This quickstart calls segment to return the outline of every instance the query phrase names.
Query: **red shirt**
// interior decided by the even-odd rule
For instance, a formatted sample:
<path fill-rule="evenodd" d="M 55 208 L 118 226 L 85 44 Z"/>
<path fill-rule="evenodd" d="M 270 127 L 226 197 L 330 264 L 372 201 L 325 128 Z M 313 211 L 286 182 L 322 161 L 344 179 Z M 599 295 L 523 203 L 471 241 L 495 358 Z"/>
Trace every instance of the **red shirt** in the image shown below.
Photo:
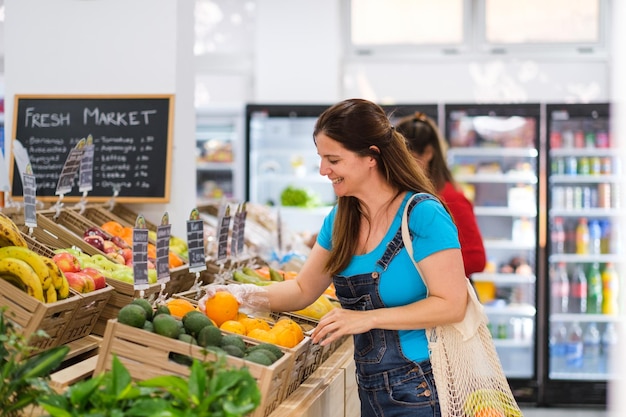
<path fill-rule="evenodd" d="M 473 210 L 473 205 L 460 190 L 456 189 L 451 183 L 446 183 L 444 187 L 440 192 L 440 198 L 446 203 L 455 222 L 457 227 L 466 276 L 469 276 L 474 273 L 483 271 L 486 264 L 486 254 L 482 237 Z"/>

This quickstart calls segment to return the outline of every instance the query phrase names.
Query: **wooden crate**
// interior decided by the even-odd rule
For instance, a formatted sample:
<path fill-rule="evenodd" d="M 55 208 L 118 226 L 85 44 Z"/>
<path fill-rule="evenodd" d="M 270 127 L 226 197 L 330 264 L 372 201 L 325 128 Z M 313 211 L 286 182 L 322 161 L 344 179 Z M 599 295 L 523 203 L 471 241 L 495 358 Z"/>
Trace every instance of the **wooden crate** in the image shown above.
<path fill-rule="evenodd" d="M 132 378 L 136 380 L 143 380 L 162 375 L 172 375 L 189 376 L 190 371 L 189 367 L 176 363 L 169 358 L 171 353 L 186 355 L 205 361 L 215 361 L 218 357 L 213 353 L 204 351 L 201 347 L 159 335 L 119 323 L 115 320 L 110 320 L 107 325 L 98 357 L 95 374 L 111 369 L 113 355 L 117 356 L 128 370 Z M 262 365 L 232 356 L 226 358 L 228 364 L 236 368 L 246 367 L 257 382 L 262 397 L 260 406 L 252 413 L 250 417 L 266 417 L 283 401 L 284 386 L 288 378 L 289 367 L 293 359 L 289 353 L 285 353 L 281 358 L 269 366 Z"/>
<path fill-rule="evenodd" d="M 76 309 L 73 316 L 65 330 L 61 338 L 61 344 L 66 344 L 90 335 L 94 329 L 99 320 L 101 315 L 114 292 L 114 287 L 108 284 L 107 287 L 87 293 L 78 294 L 80 298 Z"/>
<path fill-rule="evenodd" d="M 39 350 L 43 350 L 61 345 L 66 330 L 74 316 L 75 312 L 81 301 L 81 297 L 75 292 L 71 292 L 69 298 L 52 303 L 43 303 L 3 279 L 0 279 L 0 306 L 6 306 L 6 317 L 21 327 L 22 334 L 29 338 L 29 344 Z M 46 332 L 49 337 L 41 337 L 33 335 L 38 329 Z"/>
<path fill-rule="evenodd" d="M 68 241 L 85 253 L 91 255 L 99 254 L 105 256 L 104 252 L 93 246 L 83 240 L 84 232 L 95 225 L 86 219 L 82 218 L 71 210 L 62 209 L 57 215 L 56 211 L 42 211 L 37 213 L 37 220 L 38 228 L 44 230 L 39 232 L 38 239 L 52 247 L 61 243 L 61 241 Z"/>
<path fill-rule="evenodd" d="M 281 349 L 288 351 L 293 356 L 293 362 L 290 368 L 288 380 L 284 387 L 285 391 L 283 395 L 286 399 L 321 363 L 322 350 L 320 346 L 312 343 L 310 337 L 306 332 L 307 328 L 303 327 L 305 334 L 304 340 L 294 347 L 290 348 L 281 347 Z M 192 304 L 197 305 L 199 299 L 206 293 L 201 289 L 198 291 L 193 289 L 181 293 L 175 294 L 173 298 L 181 298 L 191 302 Z M 297 323 L 302 325 L 301 322 L 285 314 L 272 313 L 269 318 L 258 317 L 268 321 L 271 325 L 282 316 L 294 319 Z M 245 336 L 241 336 L 246 340 L 252 343 L 258 343 L 258 341 L 252 338 Z"/>
<path fill-rule="evenodd" d="M 108 301 L 104 307 L 92 331 L 92 333 L 103 337 L 109 319 L 116 319 L 120 309 L 131 302 L 134 298 L 145 298 L 149 300 L 156 299 L 161 291 L 161 284 L 149 284 L 149 288 L 143 291 L 143 296 L 141 291 L 135 289 L 133 284 L 125 282 L 107 278 L 107 284 L 115 288 Z"/>

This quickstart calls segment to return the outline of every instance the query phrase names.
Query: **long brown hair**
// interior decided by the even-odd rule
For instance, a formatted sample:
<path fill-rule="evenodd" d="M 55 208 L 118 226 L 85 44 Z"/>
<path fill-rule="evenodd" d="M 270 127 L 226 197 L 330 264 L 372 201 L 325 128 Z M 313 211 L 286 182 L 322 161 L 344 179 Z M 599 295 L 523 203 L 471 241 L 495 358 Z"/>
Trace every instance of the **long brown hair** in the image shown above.
<path fill-rule="evenodd" d="M 424 192 L 436 195 L 436 190 L 424 171 L 415 160 L 407 148 L 404 137 L 396 131 L 385 112 L 378 104 L 362 99 L 348 99 L 335 104 L 322 113 L 315 124 L 313 138 L 322 133 L 340 143 L 344 148 L 361 156 L 369 156 L 377 159 L 377 168 L 383 177 L 400 194 L 407 191 Z M 332 244 L 331 255 L 325 269 L 333 275 L 345 269 L 357 250 L 358 236 L 363 213 L 360 200 L 355 197 L 346 196 L 337 198 L 337 211 L 332 234 Z M 379 151 L 372 149 L 374 145 Z"/>
<path fill-rule="evenodd" d="M 435 122 L 429 117 L 423 113 L 418 112 L 413 115 L 404 117 L 396 122 L 396 129 L 405 137 L 407 146 L 410 151 L 420 155 L 424 153 L 427 146 L 431 146 L 433 150 L 433 157 L 428 163 L 427 171 L 430 178 L 438 190 L 442 190 L 447 182 L 455 184 L 453 176 L 447 164 L 445 156 L 446 144 Z"/>

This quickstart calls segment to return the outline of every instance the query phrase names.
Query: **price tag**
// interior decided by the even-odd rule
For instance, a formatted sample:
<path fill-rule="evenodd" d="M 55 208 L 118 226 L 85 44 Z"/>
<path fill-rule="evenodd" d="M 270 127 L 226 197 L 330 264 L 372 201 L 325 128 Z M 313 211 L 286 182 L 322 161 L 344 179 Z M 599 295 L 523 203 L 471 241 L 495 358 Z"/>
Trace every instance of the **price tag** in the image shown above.
<path fill-rule="evenodd" d="M 31 166 L 27 165 L 26 173 L 22 176 L 24 203 L 24 222 L 27 227 L 32 228 L 37 227 L 36 206 L 36 179 L 32 172 Z"/>
<path fill-rule="evenodd" d="M 0 152 L 0 191 L 9 193 L 8 192 L 10 191 L 10 186 L 7 174 L 8 172 L 7 166 L 2 152 Z"/>
<path fill-rule="evenodd" d="M 239 230 L 241 226 L 241 218 L 240 214 L 241 206 L 238 206 L 237 210 L 234 216 L 232 230 L 230 248 L 231 246 L 231 256 L 234 258 L 238 256 L 241 253 L 239 249 L 239 241 L 240 235 Z"/>
<path fill-rule="evenodd" d="M 93 171 L 94 153 L 95 147 L 94 147 L 92 135 L 89 135 L 87 138 L 86 143 L 83 149 L 83 155 L 80 161 L 79 182 L 79 191 L 85 193 L 91 191 L 93 188 Z"/>
<path fill-rule="evenodd" d="M 146 226 L 145 218 L 141 215 L 139 215 L 136 220 L 135 228 L 133 230 L 133 243 L 132 247 L 133 253 L 133 262 L 134 288 L 138 290 L 144 290 L 149 288 L 148 265 L 148 230 Z"/>
<path fill-rule="evenodd" d="M 157 278 L 157 282 L 163 284 L 167 283 L 170 279 L 169 262 L 169 244 L 171 232 L 171 226 L 169 223 L 169 216 L 167 212 L 162 217 L 161 223 L 157 228 L 156 254 L 157 254 L 156 262 Z"/>
<path fill-rule="evenodd" d="M 18 169 L 21 176 L 20 178 L 23 178 L 23 176 L 26 172 L 27 167 L 30 163 L 29 156 L 27 151 L 19 140 L 13 140 L 13 151 L 14 159 Z"/>
<path fill-rule="evenodd" d="M 83 138 L 77 143 L 75 147 L 71 149 L 60 174 L 55 193 L 57 195 L 64 195 L 70 193 L 74 184 L 74 180 L 79 170 L 84 148 L 86 144 L 86 139 Z"/>
<path fill-rule="evenodd" d="M 189 272 L 198 272 L 206 270 L 206 258 L 205 251 L 204 226 L 203 222 L 199 217 L 199 213 L 195 207 L 190 214 L 190 218 L 187 222 L 187 238 L 189 262 Z"/>
<path fill-rule="evenodd" d="M 221 261 L 226 259 L 228 254 L 228 242 L 230 223 L 231 219 L 230 212 L 230 207 L 227 205 L 225 209 L 223 217 L 219 220 L 218 225 L 218 239 L 217 260 Z"/>
<path fill-rule="evenodd" d="M 237 244 L 237 251 L 240 255 L 244 251 L 245 235 L 245 224 L 247 216 L 247 204 L 245 203 L 241 205 L 241 209 L 236 216 L 239 218 L 239 223 L 240 225 L 238 229 Z"/>

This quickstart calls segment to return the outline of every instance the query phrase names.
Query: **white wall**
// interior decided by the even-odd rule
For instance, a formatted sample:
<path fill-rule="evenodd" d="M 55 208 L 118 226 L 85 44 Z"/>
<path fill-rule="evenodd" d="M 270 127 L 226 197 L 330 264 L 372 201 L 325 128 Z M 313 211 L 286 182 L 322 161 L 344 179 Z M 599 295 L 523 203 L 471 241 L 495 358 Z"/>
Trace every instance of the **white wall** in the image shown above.
<path fill-rule="evenodd" d="M 330 103 L 338 100 L 341 95 L 341 54 L 339 4 L 338 0 L 289 0 L 264 0 L 258 1 L 254 56 L 254 90 L 253 100 L 258 103 Z"/>
<path fill-rule="evenodd" d="M 195 116 L 193 101 L 194 82 L 193 49 L 193 2 L 172 0 L 94 0 L 86 1 L 66 0 L 6 0 L 5 47 L 5 86 L 6 156 L 8 154 L 13 128 L 12 124 L 14 94 L 174 94 L 175 111 L 174 124 L 174 149 L 172 158 L 171 203 L 164 206 L 138 206 L 146 217 L 152 221 L 159 220 L 165 209 L 169 212 L 174 233 L 183 233 L 189 213 L 195 205 Z"/>
<path fill-rule="evenodd" d="M 495 55 L 462 53 L 454 56 L 423 55 L 409 59 L 394 59 L 371 56 L 352 58 L 344 55 L 343 33 L 346 29 L 343 20 L 342 0 L 319 0 L 314 2 L 305 0 L 258 0 L 254 34 L 240 33 L 231 36 L 248 36 L 254 47 L 250 78 L 240 75 L 238 79 L 222 70 L 200 74 L 203 94 L 215 104 L 220 102 L 293 103 L 332 103 L 348 97 L 362 97 L 386 103 L 492 102 L 582 102 L 605 101 L 610 99 L 610 70 L 608 58 L 600 53 L 590 57 L 556 56 L 548 53 Z"/>

